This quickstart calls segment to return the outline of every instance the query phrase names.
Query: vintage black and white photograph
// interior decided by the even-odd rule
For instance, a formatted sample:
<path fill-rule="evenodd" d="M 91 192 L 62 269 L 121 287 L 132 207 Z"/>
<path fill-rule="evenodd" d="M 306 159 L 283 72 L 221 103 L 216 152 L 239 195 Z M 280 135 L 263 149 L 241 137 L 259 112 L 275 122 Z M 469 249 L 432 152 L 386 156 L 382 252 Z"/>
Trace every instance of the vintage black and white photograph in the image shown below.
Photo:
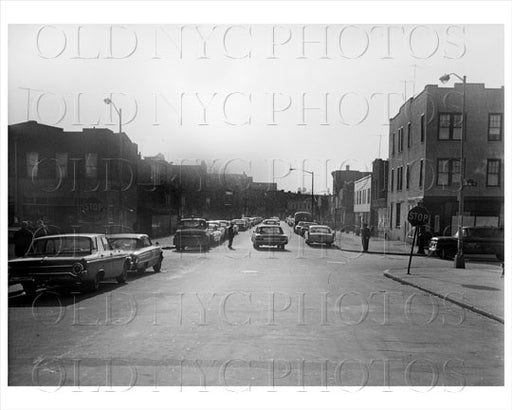
<path fill-rule="evenodd" d="M 510 301 L 507 207 L 506 140 L 510 107 L 510 2 L 493 2 L 436 2 L 413 2 L 402 18 L 397 10 L 404 2 L 361 2 L 345 21 L 350 2 L 309 3 L 284 1 L 267 20 L 258 7 L 273 10 L 272 5 L 248 3 L 256 17 L 235 2 L 145 3 L 105 2 L 105 16 L 90 17 L 101 13 L 100 3 L 78 4 L 86 15 L 38 18 L 32 10 L 26 22 L 17 17 L 30 2 L 4 4 L 1 9 L 14 13 L 2 21 L 3 96 L 2 147 L 2 394 L 6 410 L 22 405 L 11 396 L 24 391 L 42 399 L 22 406 L 94 406 L 118 408 L 192 408 L 228 408 L 231 398 L 244 407 L 320 408 L 362 408 L 384 408 L 386 399 L 398 400 L 394 408 L 507 408 L 511 405 L 506 322 Z M 377 14 L 387 6 L 396 8 L 385 19 Z M 51 10 L 69 6 L 47 2 Z"/>

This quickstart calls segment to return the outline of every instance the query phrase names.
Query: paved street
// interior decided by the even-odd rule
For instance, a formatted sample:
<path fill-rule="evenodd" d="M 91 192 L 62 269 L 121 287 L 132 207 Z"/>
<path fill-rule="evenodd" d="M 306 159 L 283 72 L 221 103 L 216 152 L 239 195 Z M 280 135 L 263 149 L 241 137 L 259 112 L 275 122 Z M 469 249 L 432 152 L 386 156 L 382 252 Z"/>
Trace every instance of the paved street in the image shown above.
<path fill-rule="evenodd" d="M 341 250 L 344 244 L 328 249 L 307 246 L 287 225 L 281 224 L 291 239 L 285 251 L 252 248 L 249 231 L 235 237 L 233 251 L 224 244 L 207 252 L 165 250 L 162 272 L 131 276 L 127 284 L 103 283 L 99 292 L 88 294 L 41 293 L 33 302 L 20 294 L 9 299 L 9 385 L 80 385 L 83 390 L 112 385 L 161 386 L 194 385 L 204 390 L 219 385 L 242 386 L 322 386 L 326 389 L 339 389 L 340 384 L 353 391 L 364 385 L 393 386 L 443 386 L 457 392 L 466 385 L 502 385 L 504 381 L 504 329 L 501 323 L 385 277 L 384 271 L 403 270 L 407 265 L 407 255 L 364 254 Z M 414 268 L 443 269 L 452 265 L 451 261 L 420 257 L 413 259 Z M 496 292 L 496 299 L 503 299 L 503 292 Z"/>

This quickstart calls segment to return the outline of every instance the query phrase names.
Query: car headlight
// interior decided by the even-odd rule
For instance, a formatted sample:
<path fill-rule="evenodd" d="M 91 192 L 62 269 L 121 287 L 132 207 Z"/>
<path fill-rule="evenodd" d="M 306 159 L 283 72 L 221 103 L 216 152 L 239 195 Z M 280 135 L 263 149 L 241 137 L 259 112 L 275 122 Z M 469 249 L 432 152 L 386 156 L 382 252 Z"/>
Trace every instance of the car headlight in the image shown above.
<path fill-rule="evenodd" d="M 79 262 L 77 262 L 72 265 L 72 272 L 77 275 L 84 271 L 85 268 L 83 264 Z"/>

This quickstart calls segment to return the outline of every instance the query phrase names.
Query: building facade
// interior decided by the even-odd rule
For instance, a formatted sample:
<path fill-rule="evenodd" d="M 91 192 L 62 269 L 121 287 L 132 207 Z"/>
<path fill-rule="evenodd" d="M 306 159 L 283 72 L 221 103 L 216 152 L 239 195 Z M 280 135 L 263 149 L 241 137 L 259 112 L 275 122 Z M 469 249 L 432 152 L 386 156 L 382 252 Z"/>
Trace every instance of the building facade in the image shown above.
<path fill-rule="evenodd" d="M 346 231 L 355 231 L 358 225 L 355 219 L 354 208 L 354 181 L 371 174 L 370 172 L 363 172 L 355 170 L 352 170 L 347 166 L 345 170 L 337 170 L 332 172 L 331 174 L 333 178 L 333 196 L 331 210 L 331 214 L 333 218 L 333 222 L 334 228 Z"/>
<path fill-rule="evenodd" d="M 372 175 L 368 175 L 355 181 L 354 182 L 354 208 L 355 226 L 361 227 L 365 224 L 372 226 L 372 222 L 370 219 L 371 202 L 372 180 Z"/>
<path fill-rule="evenodd" d="M 9 210 L 9 225 L 16 225 L 23 220 L 30 221 L 33 225 L 40 220 L 57 232 L 114 232 L 132 228 L 136 222 L 137 200 L 137 163 L 139 159 L 138 148 L 124 133 L 114 133 L 110 130 L 97 128 L 84 129 L 80 132 L 69 132 L 59 128 L 30 121 L 22 123 L 10 125 L 8 129 L 9 170 L 8 174 Z"/>
<path fill-rule="evenodd" d="M 431 214 L 429 229 L 435 234 L 448 235 L 454 233 L 458 212 L 458 195 L 460 186 L 461 166 L 465 169 L 464 191 L 464 225 L 503 225 L 504 213 L 504 191 L 503 170 L 504 150 L 503 135 L 504 123 L 504 88 L 487 88 L 482 84 L 466 84 L 466 136 L 463 141 L 464 153 L 464 163 L 460 164 L 460 154 L 462 134 L 462 83 L 451 88 L 441 88 L 435 85 L 427 85 L 419 95 L 408 100 L 400 109 L 396 116 L 390 119 L 389 145 L 388 209 L 389 235 L 391 239 L 405 240 L 411 236 L 411 227 L 406 221 L 408 210 L 421 203 Z"/>
<path fill-rule="evenodd" d="M 387 203 L 388 175 L 389 166 L 388 161 L 380 159 L 375 159 L 372 164 L 371 204 L 370 215 L 370 223 L 373 235 L 386 238 L 389 225 Z"/>

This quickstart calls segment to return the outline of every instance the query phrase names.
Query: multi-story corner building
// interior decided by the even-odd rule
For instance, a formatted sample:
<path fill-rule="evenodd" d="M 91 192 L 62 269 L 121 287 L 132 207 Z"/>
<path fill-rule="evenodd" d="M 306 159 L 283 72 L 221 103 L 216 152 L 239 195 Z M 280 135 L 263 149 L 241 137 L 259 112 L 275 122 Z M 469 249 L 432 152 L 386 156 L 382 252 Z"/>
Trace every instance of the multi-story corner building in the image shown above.
<path fill-rule="evenodd" d="M 133 143 L 125 133 L 115 133 L 108 129 L 95 128 L 85 129 L 79 132 L 68 132 L 60 128 L 29 121 L 22 123 L 10 125 L 8 129 L 9 171 L 8 177 L 9 223 L 15 225 L 24 219 L 35 224 L 39 219 L 54 227 L 53 231 L 68 232 L 112 232 L 124 229 L 132 229 L 136 222 L 137 200 L 137 164 L 139 157 L 137 144 Z"/>
<path fill-rule="evenodd" d="M 364 224 L 371 225 L 370 216 L 371 204 L 372 178 L 371 174 L 354 181 L 354 203 L 353 207 L 354 211 L 355 223 L 356 227 L 360 227 Z"/>
<path fill-rule="evenodd" d="M 406 221 L 408 210 L 421 202 L 431 213 L 430 228 L 434 233 L 449 234 L 454 232 L 453 228 L 457 225 L 458 203 L 461 170 L 460 155 L 462 132 L 462 83 L 450 88 L 441 88 L 436 85 L 427 85 L 423 91 L 403 104 L 396 116 L 390 119 L 389 144 L 388 212 L 390 238 L 404 240 L 409 236 L 410 226 Z M 504 150 L 503 134 L 504 126 L 504 88 L 487 88 L 482 84 L 466 84 L 466 136 L 463 142 L 465 179 L 464 191 L 464 225 L 502 225 L 504 217 L 504 189 L 503 172 Z"/>
<path fill-rule="evenodd" d="M 336 229 L 342 229 L 346 231 L 353 231 L 356 229 L 356 225 L 359 226 L 355 220 L 354 207 L 354 181 L 372 173 L 368 172 L 364 172 L 350 169 L 348 165 L 345 170 L 337 170 L 332 172 L 331 174 L 333 178 L 333 196 L 331 213 L 333 216 L 333 224 Z"/>

